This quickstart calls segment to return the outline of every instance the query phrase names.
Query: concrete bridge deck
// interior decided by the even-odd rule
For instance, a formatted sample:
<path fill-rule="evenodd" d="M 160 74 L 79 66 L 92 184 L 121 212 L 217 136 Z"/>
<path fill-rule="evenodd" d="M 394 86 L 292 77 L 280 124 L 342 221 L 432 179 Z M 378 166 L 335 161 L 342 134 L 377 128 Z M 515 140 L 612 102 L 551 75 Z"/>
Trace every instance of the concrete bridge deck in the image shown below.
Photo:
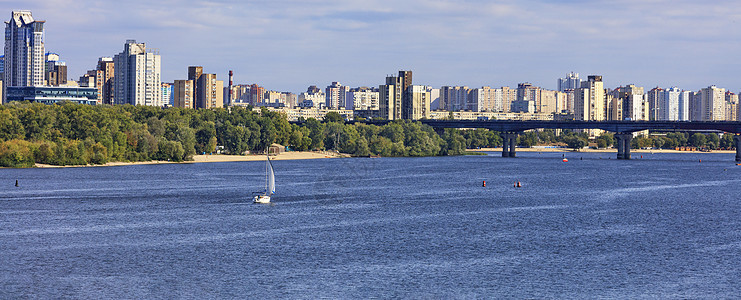
<path fill-rule="evenodd" d="M 736 149 L 736 161 L 741 163 L 741 122 L 733 121 L 580 121 L 576 120 L 560 121 L 528 121 L 506 120 L 416 120 L 437 129 L 452 128 L 483 128 L 500 132 L 503 139 L 503 157 L 516 157 L 515 149 L 517 136 L 526 130 L 539 129 L 599 129 L 614 132 L 617 140 L 618 159 L 630 159 L 631 142 L 633 132 L 648 130 L 677 131 L 716 131 L 734 134 L 734 142 Z M 360 123 L 379 125 L 384 125 L 392 121 L 365 121 Z M 355 123 L 353 120 L 347 123 Z"/>

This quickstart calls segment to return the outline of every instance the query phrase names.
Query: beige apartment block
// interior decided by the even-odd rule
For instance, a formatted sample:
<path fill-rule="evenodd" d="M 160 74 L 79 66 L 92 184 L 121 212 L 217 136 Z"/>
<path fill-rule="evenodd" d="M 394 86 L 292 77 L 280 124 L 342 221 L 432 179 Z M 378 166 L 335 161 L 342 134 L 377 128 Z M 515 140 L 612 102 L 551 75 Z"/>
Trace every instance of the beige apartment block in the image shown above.
<path fill-rule="evenodd" d="M 201 74 L 196 85 L 196 89 L 199 94 L 196 100 L 196 107 L 206 109 L 223 107 L 223 81 L 217 80 L 216 78 L 216 74 Z"/>
<path fill-rule="evenodd" d="M 173 93 L 174 107 L 187 108 L 191 109 L 195 107 L 194 105 L 195 101 L 194 96 L 194 85 L 192 80 L 175 80 L 174 82 Z"/>

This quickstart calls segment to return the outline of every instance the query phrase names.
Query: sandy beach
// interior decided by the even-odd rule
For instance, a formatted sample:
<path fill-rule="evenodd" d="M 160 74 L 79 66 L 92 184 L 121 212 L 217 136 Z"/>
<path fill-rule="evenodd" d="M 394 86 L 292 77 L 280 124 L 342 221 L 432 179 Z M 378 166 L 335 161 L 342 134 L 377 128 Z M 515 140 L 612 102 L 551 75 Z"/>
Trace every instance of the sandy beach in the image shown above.
<path fill-rule="evenodd" d="M 116 166 L 134 165 L 155 164 L 189 163 L 227 162 L 250 161 L 261 161 L 265 160 L 265 155 L 246 155 L 242 156 L 238 155 L 195 155 L 192 161 L 179 162 L 159 161 L 129 162 L 111 162 L 100 165 L 79 165 L 61 166 L 42 164 L 36 164 L 36 168 L 49 168 L 72 167 L 93 167 Z M 321 151 L 310 152 L 306 151 L 296 151 L 292 152 L 286 152 L 275 155 L 271 155 L 271 160 L 293 160 L 316 159 L 348 157 L 346 154 L 339 154 L 335 152 Z"/>
<path fill-rule="evenodd" d="M 710 152 L 696 151 L 681 151 L 670 149 L 631 149 L 631 153 L 735 153 L 735 150 L 714 150 Z M 517 147 L 516 152 L 576 152 L 569 148 L 521 148 Z M 617 153 L 617 149 L 612 148 L 604 149 L 589 149 L 585 148 L 578 151 L 579 152 L 611 153 Z M 485 152 L 501 152 L 503 148 L 483 148 L 479 149 L 469 149 L 466 151 Z"/>

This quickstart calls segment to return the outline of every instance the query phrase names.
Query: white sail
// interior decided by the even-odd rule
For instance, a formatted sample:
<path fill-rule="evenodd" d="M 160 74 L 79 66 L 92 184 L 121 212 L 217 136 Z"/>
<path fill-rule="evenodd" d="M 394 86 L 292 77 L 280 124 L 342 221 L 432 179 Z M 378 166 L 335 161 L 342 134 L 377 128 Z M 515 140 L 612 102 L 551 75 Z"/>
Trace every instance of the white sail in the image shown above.
<path fill-rule="evenodd" d="M 275 184 L 274 173 L 272 165 L 268 157 L 267 164 L 269 165 L 267 166 L 268 170 L 268 182 L 266 194 L 269 193 L 269 195 L 271 195 L 275 193 Z"/>

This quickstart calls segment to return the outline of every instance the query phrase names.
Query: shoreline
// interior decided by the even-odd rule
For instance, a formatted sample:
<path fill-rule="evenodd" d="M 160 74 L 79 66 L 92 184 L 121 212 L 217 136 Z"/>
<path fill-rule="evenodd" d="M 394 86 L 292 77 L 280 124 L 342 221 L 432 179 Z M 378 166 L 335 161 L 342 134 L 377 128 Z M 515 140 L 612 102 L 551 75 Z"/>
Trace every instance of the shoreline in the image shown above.
<path fill-rule="evenodd" d="M 199 163 L 222 162 L 235 162 L 262 161 L 265 159 L 263 154 L 253 155 L 226 155 L 216 154 L 214 155 L 194 155 L 192 161 L 173 162 L 169 161 L 151 161 L 129 162 L 110 162 L 100 165 L 71 165 L 61 166 L 36 163 L 34 168 L 64 168 L 97 167 L 128 166 L 133 165 L 172 164 L 186 164 Z M 339 158 L 350 157 L 349 155 L 340 153 L 325 151 L 294 151 L 290 152 L 284 152 L 274 156 L 271 156 L 271 160 L 297 160 L 316 159 Z M 550 152 L 573 153 L 617 153 L 617 150 L 613 148 L 605 149 L 582 149 L 579 151 L 574 151 L 569 148 L 517 148 L 516 152 Z M 712 153 L 735 154 L 735 150 L 715 150 L 710 152 L 696 151 L 682 151 L 667 149 L 632 149 L 630 153 L 676 153 L 697 154 Z M 502 147 L 495 148 L 466 149 L 467 152 L 502 152 Z"/>
<path fill-rule="evenodd" d="M 617 149 L 613 148 L 601 149 L 582 149 L 578 151 L 574 151 L 570 148 L 521 148 L 517 147 L 516 152 L 553 152 L 576 153 L 617 153 Z M 735 154 L 736 150 L 714 150 L 709 152 L 699 151 L 682 151 L 670 149 L 631 149 L 631 153 L 676 153 L 699 154 L 712 153 Z M 503 148 L 497 148 L 468 149 L 465 151 L 480 152 L 501 152 Z"/>
<path fill-rule="evenodd" d="M 249 155 L 226 155 L 217 154 L 213 155 L 194 155 L 192 161 L 173 162 L 169 161 L 151 161 L 129 162 L 109 162 L 105 164 L 97 165 L 72 165 L 60 166 L 36 163 L 34 168 L 65 168 L 88 167 L 105 167 L 118 166 L 141 165 L 166 164 L 183 164 L 200 163 L 225 162 L 265 161 L 265 155 L 261 154 Z M 319 159 L 350 157 L 348 155 L 334 152 L 324 151 L 293 151 L 291 152 L 284 152 L 277 155 L 271 155 L 271 160 L 296 160 Z"/>

